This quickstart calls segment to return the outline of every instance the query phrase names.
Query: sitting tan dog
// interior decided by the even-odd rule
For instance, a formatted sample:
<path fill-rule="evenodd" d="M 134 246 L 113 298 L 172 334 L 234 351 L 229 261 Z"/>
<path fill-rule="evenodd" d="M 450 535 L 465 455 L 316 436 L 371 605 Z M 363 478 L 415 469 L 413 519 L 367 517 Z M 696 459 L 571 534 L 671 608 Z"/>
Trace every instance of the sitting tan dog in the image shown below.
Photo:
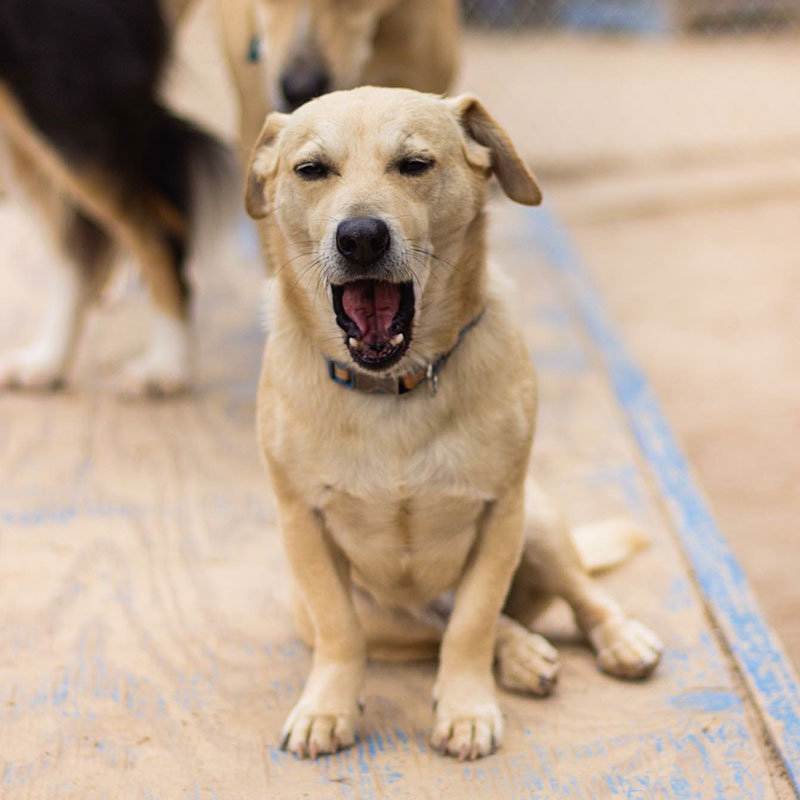
<path fill-rule="evenodd" d="M 463 759 L 487 755 L 502 742 L 502 719 L 491 669 L 496 658 L 503 685 L 540 694 L 549 692 L 558 671 L 556 651 L 527 627 L 548 599 L 560 594 L 571 606 L 603 669 L 619 677 L 640 678 L 655 669 L 662 647 L 656 636 L 626 615 L 584 569 L 566 526 L 544 496 L 526 478 L 537 405 L 536 375 L 521 334 L 512 319 L 497 277 L 486 265 L 486 180 L 494 173 L 509 198 L 528 205 L 540 203 L 540 189 L 507 136 L 473 96 L 445 99 L 408 90 L 367 87 L 317 98 L 291 115 L 270 114 L 253 152 L 248 173 L 247 208 L 259 220 L 275 271 L 269 294 L 269 328 L 258 402 L 259 433 L 276 496 L 283 537 L 298 591 L 295 606 L 298 628 L 315 650 L 311 675 L 283 730 L 283 745 L 300 756 L 332 752 L 353 743 L 367 656 L 400 659 L 439 656 L 432 744 Z"/>

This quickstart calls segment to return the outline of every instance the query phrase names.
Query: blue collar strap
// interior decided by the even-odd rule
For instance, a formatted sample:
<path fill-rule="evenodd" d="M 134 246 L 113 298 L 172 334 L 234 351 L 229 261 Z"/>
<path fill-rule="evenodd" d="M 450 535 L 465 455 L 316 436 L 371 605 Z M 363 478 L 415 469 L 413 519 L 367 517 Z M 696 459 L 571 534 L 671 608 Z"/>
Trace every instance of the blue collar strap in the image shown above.
<path fill-rule="evenodd" d="M 403 375 L 398 378 L 390 376 L 376 375 L 358 371 L 351 366 L 335 361 L 324 356 L 329 378 L 339 385 L 359 392 L 396 395 L 403 395 L 409 393 L 423 383 L 427 381 L 432 397 L 437 392 L 439 375 L 446 362 L 461 342 L 468 331 L 475 327 L 481 320 L 486 310 L 484 310 L 462 328 L 453 347 L 421 370 Z"/>

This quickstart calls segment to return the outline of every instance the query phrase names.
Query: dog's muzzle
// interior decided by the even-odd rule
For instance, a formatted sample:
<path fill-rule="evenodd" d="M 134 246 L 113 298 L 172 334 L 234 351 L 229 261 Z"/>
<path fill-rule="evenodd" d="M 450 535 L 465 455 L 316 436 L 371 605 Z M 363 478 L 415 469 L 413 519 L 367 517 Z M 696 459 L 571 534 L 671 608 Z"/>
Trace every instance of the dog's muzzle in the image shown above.
<path fill-rule="evenodd" d="M 313 64 L 308 65 L 291 63 L 281 74 L 279 81 L 283 101 L 287 111 L 293 111 L 310 100 L 325 94 L 331 90 L 330 76 L 324 66 Z"/>

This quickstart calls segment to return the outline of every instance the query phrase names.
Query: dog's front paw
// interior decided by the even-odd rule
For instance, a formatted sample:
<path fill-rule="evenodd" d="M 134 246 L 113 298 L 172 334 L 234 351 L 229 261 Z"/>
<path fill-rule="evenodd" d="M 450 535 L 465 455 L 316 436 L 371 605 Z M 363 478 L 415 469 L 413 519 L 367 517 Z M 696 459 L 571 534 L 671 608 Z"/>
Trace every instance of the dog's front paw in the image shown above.
<path fill-rule="evenodd" d="M 496 656 L 498 664 L 498 676 L 500 684 L 510 690 L 532 693 L 539 696 L 546 696 L 552 691 L 556 683 L 560 669 L 559 656 L 555 648 L 543 637 L 533 632 L 520 630 L 510 637 L 498 642 L 496 649 Z"/>
<path fill-rule="evenodd" d="M 288 717 L 281 734 L 281 747 L 302 758 L 315 758 L 319 755 L 333 753 L 353 745 L 355 741 L 356 722 L 358 712 L 356 707 L 348 711 L 328 712 L 315 709 L 301 702 L 297 704 Z"/>
<path fill-rule="evenodd" d="M 319 755 L 336 752 L 354 744 L 357 722 L 360 712 L 359 695 L 363 681 L 364 665 L 361 661 L 348 662 L 325 662 L 316 665 L 309 676 L 301 698 L 289 714 L 281 733 L 281 747 L 302 758 L 315 758 Z"/>
<path fill-rule="evenodd" d="M 0 387 L 7 388 L 18 388 L 42 391 L 54 390 L 62 385 L 64 378 L 64 359 L 49 352 L 44 348 L 37 345 L 33 345 L 10 353 L 0 359 Z"/>
<path fill-rule="evenodd" d="M 494 687 L 472 684 L 468 682 L 457 682 L 434 694 L 439 697 L 435 702 L 436 715 L 431 742 L 432 747 L 447 755 L 470 760 L 489 755 L 502 744 L 503 726 L 502 715 L 496 701 Z"/>
<path fill-rule="evenodd" d="M 602 670 L 617 677 L 632 679 L 644 678 L 651 674 L 659 662 L 664 648 L 663 644 L 656 635 L 641 623 L 633 619 L 626 618 L 622 620 L 614 619 L 595 626 L 588 634 L 591 643 L 596 652 L 598 666 Z"/>

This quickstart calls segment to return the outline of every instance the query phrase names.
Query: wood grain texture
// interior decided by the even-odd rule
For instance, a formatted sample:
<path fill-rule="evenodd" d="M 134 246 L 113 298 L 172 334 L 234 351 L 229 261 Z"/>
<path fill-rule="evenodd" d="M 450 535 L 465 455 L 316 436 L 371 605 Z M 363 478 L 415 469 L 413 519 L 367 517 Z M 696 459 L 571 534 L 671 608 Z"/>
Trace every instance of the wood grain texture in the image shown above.
<path fill-rule="evenodd" d="M 198 389 L 192 397 L 166 403 L 125 403 L 113 395 L 113 372 L 144 340 L 142 299 L 134 294 L 101 310 L 91 324 L 70 392 L 56 397 L 0 395 L 0 798 L 140 799 L 399 798 L 784 798 L 792 795 L 761 741 L 761 726 L 711 628 L 623 416 L 561 281 L 534 250 L 519 217 L 504 204 L 496 212 L 493 254 L 516 277 L 517 302 L 541 376 L 542 408 L 533 466 L 577 521 L 628 512 L 653 534 L 650 549 L 604 579 L 623 603 L 661 634 L 669 646 L 662 667 L 648 683 L 622 683 L 600 675 L 564 609 L 557 607 L 541 623 L 565 659 L 560 685 L 552 698 L 542 701 L 502 692 L 501 705 L 507 716 L 506 746 L 495 756 L 468 766 L 436 756 L 428 747 L 433 664 L 371 665 L 362 738 L 355 749 L 313 763 L 296 761 L 276 747 L 280 724 L 300 692 L 310 655 L 295 636 L 287 609 L 287 573 L 275 529 L 273 505 L 255 445 L 253 399 L 263 336 L 256 321 L 261 280 L 258 265 L 241 258 L 198 273 Z M 21 212 L 3 203 L 0 213 L 0 348 L 24 341 L 36 318 L 48 258 Z"/>

